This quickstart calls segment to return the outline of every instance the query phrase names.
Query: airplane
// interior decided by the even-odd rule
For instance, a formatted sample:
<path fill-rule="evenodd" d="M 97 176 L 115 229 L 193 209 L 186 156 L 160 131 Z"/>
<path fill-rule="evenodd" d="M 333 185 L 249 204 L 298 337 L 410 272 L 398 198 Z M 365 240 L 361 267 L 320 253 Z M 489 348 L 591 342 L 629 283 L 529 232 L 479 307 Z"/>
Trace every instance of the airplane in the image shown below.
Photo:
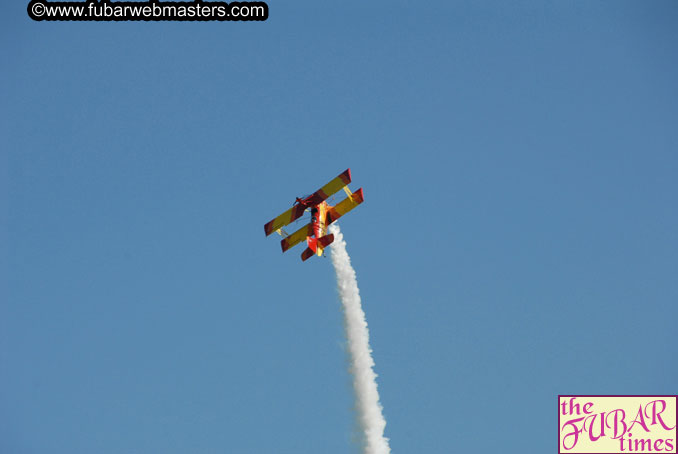
<path fill-rule="evenodd" d="M 305 261 L 314 255 L 322 256 L 324 248 L 330 245 L 334 240 L 334 235 L 326 233 L 329 225 L 353 209 L 364 201 L 362 187 L 353 193 L 348 189 L 348 185 L 351 181 L 351 171 L 347 169 L 320 189 L 309 196 L 296 198 L 292 207 L 264 225 L 266 237 L 275 231 L 283 237 L 281 244 L 283 253 L 306 239 L 307 247 L 301 254 L 301 260 Z M 311 214 L 311 221 L 290 235 L 281 228 L 300 218 L 307 209 Z M 343 188 L 348 197 L 334 206 L 328 204 L 325 200 Z"/>

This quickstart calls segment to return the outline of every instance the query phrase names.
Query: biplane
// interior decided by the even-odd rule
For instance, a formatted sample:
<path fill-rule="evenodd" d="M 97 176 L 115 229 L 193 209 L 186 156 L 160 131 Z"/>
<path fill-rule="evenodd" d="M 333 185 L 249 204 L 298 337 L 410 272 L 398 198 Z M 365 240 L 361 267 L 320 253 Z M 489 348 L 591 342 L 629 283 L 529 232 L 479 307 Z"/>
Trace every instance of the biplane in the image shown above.
<path fill-rule="evenodd" d="M 362 187 L 353 193 L 348 189 L 348 185 L 351 181 L 351 171 L 347 169 L 316 192 L 306 197 L 297 197 L 292 207 L 264 225 L 266 237 L 275 231 L 283 237 L 281 244 L 283 253 L 306 239 L 307 248 L 301 254 L 302 262 L 314 255 L 321 256 L 325 247 L 331 244 L 334 239 L 334 234 L 327 234 L 327 227 L 341 217 L 353 209 L 364 201 Z M 310 211 L 310 222 L 289 235 L 282 228 L 298 220 L 306 211 Z M 344 200 L 333 206 L 326 202 L 328 198 L 343 189 L 347 196 Z"/>

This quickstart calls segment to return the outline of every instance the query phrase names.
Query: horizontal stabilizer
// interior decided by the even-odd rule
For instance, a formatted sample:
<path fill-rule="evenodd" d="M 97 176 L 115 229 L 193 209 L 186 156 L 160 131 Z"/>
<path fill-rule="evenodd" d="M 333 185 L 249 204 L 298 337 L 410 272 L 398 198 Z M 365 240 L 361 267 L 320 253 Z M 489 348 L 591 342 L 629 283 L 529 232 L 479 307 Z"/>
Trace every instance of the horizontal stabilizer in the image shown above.
<path fill-rule="evenodd" d="M 302 261 L 306 261 L 307 259 L 311 257 L 315 254 L 314 251 L 309 248 L 307 248 L 302 252 L 301 257 Z"/>
<path fill-rule="evenodd" d="M 333 234 L 329 234 L 322 237 L 318 240 L 318 243 L 324 248 L 331 244 L 334 240 L 334 236 Z"/>

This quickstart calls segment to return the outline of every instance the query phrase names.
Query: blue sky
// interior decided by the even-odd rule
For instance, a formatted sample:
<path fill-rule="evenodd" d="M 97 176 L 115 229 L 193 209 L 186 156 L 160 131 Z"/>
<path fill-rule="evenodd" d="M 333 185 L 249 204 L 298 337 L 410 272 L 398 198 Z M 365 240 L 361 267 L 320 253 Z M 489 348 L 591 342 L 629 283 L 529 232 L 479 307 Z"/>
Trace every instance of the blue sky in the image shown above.
<path fill-rule="evenodd" d="M 340 2 L 270 2 L 269 21 L 254 23 L 36 23 L 27 18 L 25 1 L 3 2 L 0 31 L 3 59 L 0 118 L 2 199 L 0 338 L 0 451 L 10 453 L 354 453 L 351 385 L 346 368 L 341 312 L 329 259 L 299 260 L 300 247 L 281 255 L 277 240 L 263 236 L 263 223 L 350 166 L 355 188 L 364 187 L 366 203 L 340 222 L 357 273 L 368 323 L 392 452 L 553 452 L 557 439 L 557 394 L 673 394 L 677 393 L 678 241 L 678 60 L 678 5 L 674 2 Z"/>

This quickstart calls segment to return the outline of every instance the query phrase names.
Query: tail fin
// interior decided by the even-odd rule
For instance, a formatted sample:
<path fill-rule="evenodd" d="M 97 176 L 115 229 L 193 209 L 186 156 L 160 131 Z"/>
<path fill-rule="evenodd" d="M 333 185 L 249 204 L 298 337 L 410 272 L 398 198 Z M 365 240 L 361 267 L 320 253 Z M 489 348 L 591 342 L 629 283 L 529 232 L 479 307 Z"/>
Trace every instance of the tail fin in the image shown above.
<path fill-rule="evenodd" d="M 307 240 L 308 248 L 312 250 L 313 253 L 315 253 L 317 249 L 317 244 L 318 240 L 314 237 L 307 237 Z"/>
<path fill-rule="evenodd" d="M 326 247 L 334 241 L 334 234 L 328 234 L 318 239 L 314 237 L 307 237 L 307 241 L 308 247 L 303 251 L 301 255 L 302 261 L 305 261 L 317 253 L 320 255 L 322 248 Z"/>
<path fill-rule="evenodd" d="M 331 244 L 334 240 L 334 236 L 333 234 L 329 234 L 320 238 L 318 241 L 323 248 L 326 247 Z"/>

